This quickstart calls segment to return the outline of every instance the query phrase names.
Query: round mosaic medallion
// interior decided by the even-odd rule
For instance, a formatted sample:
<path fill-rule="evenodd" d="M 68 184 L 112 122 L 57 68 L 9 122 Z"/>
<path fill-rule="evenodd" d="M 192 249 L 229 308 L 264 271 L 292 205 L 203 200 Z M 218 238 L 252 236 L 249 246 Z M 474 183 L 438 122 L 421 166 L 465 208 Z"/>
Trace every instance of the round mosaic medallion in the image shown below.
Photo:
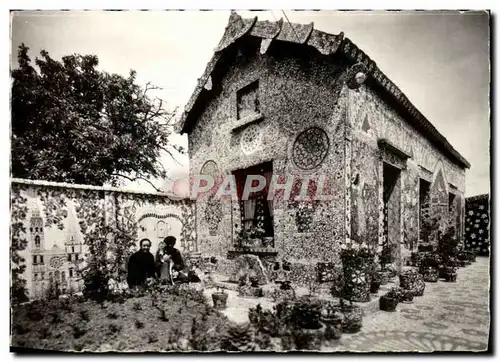
<path fill-rule="evenodd" d="M 295 165 L 300 168 L 306 170 L 310 170 L 319 166 L 324 160 L 327 155 L 329 148 L 329 140 L 325 131 L 317 127 L 313 127 L 303 131 L 303 132 L 298 135 L 293 146 L 292 155 Z"/>
<path fill-rule="evenodd" d="M 254 153 L 258 149 L 261 144 L 262 140 L 262 134 L 260 126 L 256 124 L 247 127 L 243 132 L 241 136 L 241 148 L 243 152 L 247 155 Z"/>
<path fill-rule="evenodd" d="M 60 257 L 55 256 L 50 259 L 49 264 L 52 268 L 57 269 L 58 269 L 62 266 L 63 262 L 63 259 Z"/>

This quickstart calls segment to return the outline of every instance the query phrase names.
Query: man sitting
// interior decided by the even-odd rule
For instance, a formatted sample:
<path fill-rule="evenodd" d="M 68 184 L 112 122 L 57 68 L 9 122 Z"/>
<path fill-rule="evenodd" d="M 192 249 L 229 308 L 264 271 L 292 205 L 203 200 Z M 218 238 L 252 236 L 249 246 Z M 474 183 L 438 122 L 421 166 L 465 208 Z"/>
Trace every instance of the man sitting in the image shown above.
<path fill-rule="evenodd" d="M 141 286 L 145 285 L 147 278 L 154 278 L 156 274 L 155 271 L 155 261 L 153 256 L 150 251 L 151 245 L 151 241 L 148 239 L 142 239 L 140 242 L 140 250 L 133 254 L 130 258 L 128 264 L 128 270 L 127 281 L 130 288 Z"/>

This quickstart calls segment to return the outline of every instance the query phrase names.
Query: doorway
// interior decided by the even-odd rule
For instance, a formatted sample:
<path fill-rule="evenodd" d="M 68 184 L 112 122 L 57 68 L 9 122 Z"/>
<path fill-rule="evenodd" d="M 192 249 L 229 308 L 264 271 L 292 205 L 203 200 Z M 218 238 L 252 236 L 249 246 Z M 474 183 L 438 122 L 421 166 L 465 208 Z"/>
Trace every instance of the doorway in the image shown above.
<path fill-rule="evenodd" d="M 385 261 L 391 263 L 397 262 L 398 270 L 401 265 L 401 181 L 401 170 L 385 162 L 383 164 L 383 176 L 384 230 L 384 245 L 383 252 L 387 255 Z"/>

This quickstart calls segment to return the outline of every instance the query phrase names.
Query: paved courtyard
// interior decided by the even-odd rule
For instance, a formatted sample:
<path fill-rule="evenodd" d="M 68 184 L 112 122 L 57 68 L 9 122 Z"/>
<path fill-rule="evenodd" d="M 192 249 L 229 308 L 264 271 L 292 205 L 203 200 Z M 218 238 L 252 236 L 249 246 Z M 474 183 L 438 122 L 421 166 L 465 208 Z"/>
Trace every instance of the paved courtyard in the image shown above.
<path fill-rule="evenodd" d="M 426 283 L 426 288 L 424 296 L 415 298 L 412 304 L 399 304 L 396 311 L 392 313 L 380 311 L 367 315 L 364 319 L 363 328 L 360 333 L 350 335 L 344 334 L 337 344 L 327 349 L 331 351 L 361 351 L 365 352 L 376 351 L 419 351 L 423 352 L 442 351 L 482 351 L 487 350 L 490 320 L 489 305 L 489 259 L 485 257 L 478 257 L 476 262 L 467 267 L 459 269 L 457 283 L 449 283 L 441 281 L 434 283 Z"/>

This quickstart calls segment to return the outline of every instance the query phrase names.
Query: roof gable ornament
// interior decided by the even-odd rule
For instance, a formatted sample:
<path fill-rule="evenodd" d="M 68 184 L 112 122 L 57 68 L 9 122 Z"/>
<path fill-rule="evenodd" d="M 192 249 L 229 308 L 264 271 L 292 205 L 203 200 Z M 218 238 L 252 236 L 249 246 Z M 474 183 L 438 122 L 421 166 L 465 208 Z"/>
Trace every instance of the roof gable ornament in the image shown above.
<path fill-rule="evenodd" d="M 215 52 L 219 52 L 226 48 L 238 39 L 249 31 L 257 21 L 257 16 L 252 19 L 244 19 L 240 16 L 234 11 L 231 11 L 231 14 L 223 36 L 219 44 L 215 49 Z"/>

